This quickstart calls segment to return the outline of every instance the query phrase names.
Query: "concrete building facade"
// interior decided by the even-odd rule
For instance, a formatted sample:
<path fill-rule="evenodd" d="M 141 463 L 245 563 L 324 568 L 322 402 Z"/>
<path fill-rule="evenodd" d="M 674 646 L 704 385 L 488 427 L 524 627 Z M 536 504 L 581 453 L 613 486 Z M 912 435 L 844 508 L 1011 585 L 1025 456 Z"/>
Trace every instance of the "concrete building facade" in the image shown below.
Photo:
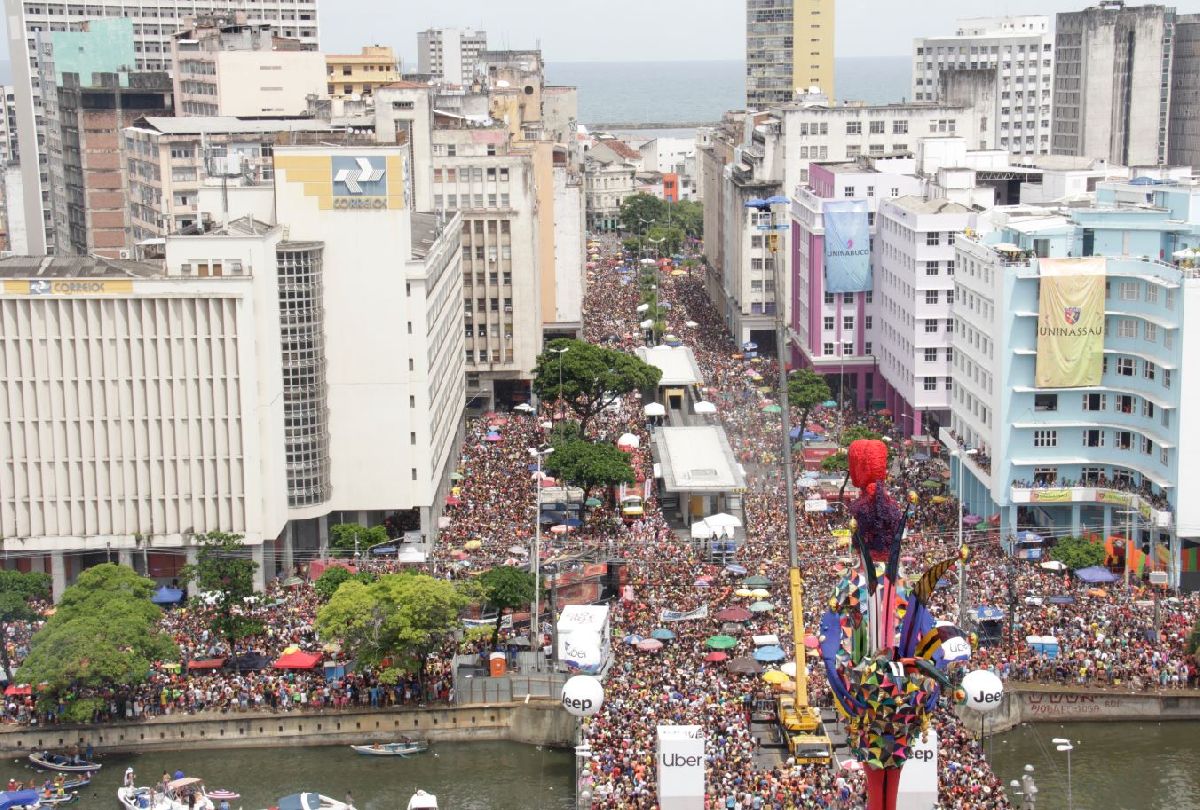
<path fill-rule="evenodd" d="M 228 4 L 206 0 L 162 0 L 150 6 L 125 0 L 66 0 L 60 3 L 40 4 L 14 0 L 4 0 L 8 21 L 9 50 L 17 110 L 17 125 L 23 175 L 22 189 L 30 252 L 41 255 L 54 245 L 44 113 L 42 109 L 42 87 L 39 81 L 40 40 L 45 33 L 78 30 L 85 21 L 106 18 L 125 18 L 136 21 L 134 28 L 135 65 L 127 66 L 139 71 L 172 71 L 171 38 L 186 16 L 227 9 Z M 248 11 L 249 20 L 270 23 L 275 33 L 315 46 L 318 40 L 316 0 L 267 0 Z"/>
<path fill-rule="evenodd" d="M 835 97 L 834 74 L 835 3 L 829 0 L 746 0 L 746 105 L 748 109 L 760 110 L 779 104 L 793 101 L 796 93 L 815 87 L 831 98 Z"/>
<path fill-rule="evenodd" d="M 431 76 L 438 81 L 452 85 L 461 86 L 469 84 L 476 71 L 476 67 L 480 54 L 487 49 L 487 35 L 486 31 L 460 28 L 431 28 L 417 33 L 418 73 Z"/>
<path fill-rule="evenodd" d="M 987 149 L 1000 148 L 1018 155 L 1047 154 L 1050 150 L 1051 126 L 1051 103 L 1054 45 L 1048 16 L 1031 16 L 960 19 L 953 36 L 916 38 L 914 52 L 912 98 L 916 101 L 933 101 L 975 107 L 980 110 L 979 141 L 971 148 Z"/>
<path fill-rule="evenodd" d="M 398 61 L 394 51 L 390 46 L 373 45 L 362 47 L 360 54 L 325 54 L 327 74 L 327 94 L 332 98 L 368 97 L 372 95 L 377 88 L 399 81 L 401 77 L 398 68 Z"/>
<path fill-rule="evenodd" d="M 1168 166 L 1200 167 L 1200 14 L 1183 14 L 1176 18 L 1172 51 L 1172 65 L 1170 91 L 1170 107 L 1168 125 Z"/>

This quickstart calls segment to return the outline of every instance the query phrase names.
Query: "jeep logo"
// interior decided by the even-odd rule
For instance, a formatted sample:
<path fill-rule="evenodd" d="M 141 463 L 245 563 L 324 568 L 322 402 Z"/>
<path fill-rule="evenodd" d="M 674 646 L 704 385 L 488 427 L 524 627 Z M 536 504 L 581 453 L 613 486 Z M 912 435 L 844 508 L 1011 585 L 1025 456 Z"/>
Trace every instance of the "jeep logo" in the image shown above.
<path fill-rule="evenodd" d="M 916 761 L 923 762 L 932 762 L 935 757 L 935 752 L 927 749 L 920 749 L 912 751 L 910 758 Z"/>
<path fill-rule="evenodd" d="M 998 692 L 980 692 L 971 699 L 978 704 L 988 704 L 999 703 L 1002 698 L 1002 693 Z"/>
<path fill-rule="evenodd" d="M 589 699 L 579 698 L 572 698 L 564 694 L 561 701 L 564 708 L 575 709 L 583 714 L 587 714 L 594 705 L 593 701 Z"/>

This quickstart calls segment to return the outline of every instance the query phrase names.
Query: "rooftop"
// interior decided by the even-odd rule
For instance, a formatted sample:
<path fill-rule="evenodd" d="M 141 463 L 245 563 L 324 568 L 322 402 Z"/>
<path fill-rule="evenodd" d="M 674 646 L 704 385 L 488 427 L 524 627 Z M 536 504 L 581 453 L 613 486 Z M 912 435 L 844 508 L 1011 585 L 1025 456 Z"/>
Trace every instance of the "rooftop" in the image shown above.
<path fill-rule="evenodd" d="M 265 133 L 288 131 L 315 132 L 331 132 L 335 129 L 328 122 L 306 118 L 275 118 L 259 119 L 241 118 L 229 116 L 206 116 L 184 117 L 150 116 L 140 119 L 139 124 L 165 134 Z"/>
<path fill-rule="evenodd" d="M 424 259 L 437 240 L 441 232 L 438 214 L 412 211 L 410 222 L 412 255 L 414 259 Z"/>
<path fill-rule="evenodd" d="M 909 195 L 894 198 L 890 200 L 892 205 L 920 214 L 940 214 L 971 213 L 973 209 L 958 203 L 943 199 L 925 199 L 919 196 Z"/>
<path fill-rule="evenodd" d="M 112 260 L 95 257 L 12 256 L 0 260 L 0 278 L 154 278 L 163 276 L 162 266 L 156 262 L 142 262 L 126 260 Z"/>
<path fill-rule="evenodd" d="M 675 347 L 657 346 L 652 348 L 641 347 L 636 350 L 639 359 L 663 371 L 659 386 L 675 386 L 698 385 L 704 381 L 691 348 L 684 346 Z"/>
<path fill-rule="evenodd" d="M 665 489 L 670 492 L 726 492 L 744 488 L 746 484 L 745 476 L 735 459 L 724 429 L 718 426 L 688 426 L 684 427 L 663 427 L 655 430 L 655 442 L 659 455 Z"/>

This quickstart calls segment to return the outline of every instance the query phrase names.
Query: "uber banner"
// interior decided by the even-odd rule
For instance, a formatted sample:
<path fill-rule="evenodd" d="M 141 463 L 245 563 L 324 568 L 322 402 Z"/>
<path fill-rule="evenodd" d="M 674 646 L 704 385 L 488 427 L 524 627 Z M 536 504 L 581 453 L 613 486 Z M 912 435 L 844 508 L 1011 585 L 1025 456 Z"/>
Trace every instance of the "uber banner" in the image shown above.
<path fill-rule="evenodd" d="M 705 741 L 702 727 L 698 725 L 658 725 L 657 730 L 658 741 L 657 748 L 658 803 L 661 810 L 703 810 L 705 793 Z"/>

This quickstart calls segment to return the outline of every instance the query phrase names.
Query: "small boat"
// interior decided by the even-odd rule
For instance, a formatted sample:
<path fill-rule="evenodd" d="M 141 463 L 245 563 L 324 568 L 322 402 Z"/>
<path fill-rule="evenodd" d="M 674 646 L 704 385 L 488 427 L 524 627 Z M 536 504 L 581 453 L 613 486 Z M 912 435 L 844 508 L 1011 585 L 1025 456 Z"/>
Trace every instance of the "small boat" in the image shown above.
<path fill-rule="evenodd" d="M 429 745 L 427 741 L 421 740 L 404 739 L 399 741 L 387 743 L 379 743 L 368 745 L 350 745 L 351 748 L 360 754 L 371 756 L 407 756 L 428 751 Z"/>
<path fill-rule="evenodd" d="M 168 783 L 166 791 L 162 792 L 157 787 L 122 787 L 118 789 L 117 794 L 119 801 L 125 810 L 214 810 L 214 803 L 202 789 L 202 780 L 194 777 L 176 779 Z M 190 806 L 187 795 L 192 792 L 196 793 L 196 801 Z"/>
<path fill-rule="evenodd" d="M 77 792 L 71 792 L 71 793 L 44 795 L 40 799 L 40 807 L 60 806 L 72 803 L 78 800 L 79 796 Z"/>
<path fill-rule="evenodd" d="M 51 754 L 46 751 L 30 753 L 28 758 L 35 768 L 46 770 L 52 770 L 64 772 L 91 772 L 99 770 L 102 766 L 100 763 L 90 762 L 77 757 L 70 757 L 58 754 Z"/>
<path fill-rule="evenodd" d="M 32 789 L 23 789 L 21 790 L 0 792 L 0 810 L 14 810 L 33 809 L 39 807 L 41 797 L 39 791 Z"/>
<path fill-rule="evenodd" d="M 436 796 L 419 789 L 409 800 L 406 810 L 437 810 L 438 806 Z"/>
<path fill-rule="evenodd" d="M 279 799 L 274 810 L 353 810 L 351 805 L 321 794 L 309 792 L 288 795 Z"/>
<path fill-rule="evenodd" d="M 63 789 L 70 790 L 88 786 L 91 781 L 91 774 L 83 774 L 85 775 L 70 778 L 65 780 L 62 785 Z"/>

